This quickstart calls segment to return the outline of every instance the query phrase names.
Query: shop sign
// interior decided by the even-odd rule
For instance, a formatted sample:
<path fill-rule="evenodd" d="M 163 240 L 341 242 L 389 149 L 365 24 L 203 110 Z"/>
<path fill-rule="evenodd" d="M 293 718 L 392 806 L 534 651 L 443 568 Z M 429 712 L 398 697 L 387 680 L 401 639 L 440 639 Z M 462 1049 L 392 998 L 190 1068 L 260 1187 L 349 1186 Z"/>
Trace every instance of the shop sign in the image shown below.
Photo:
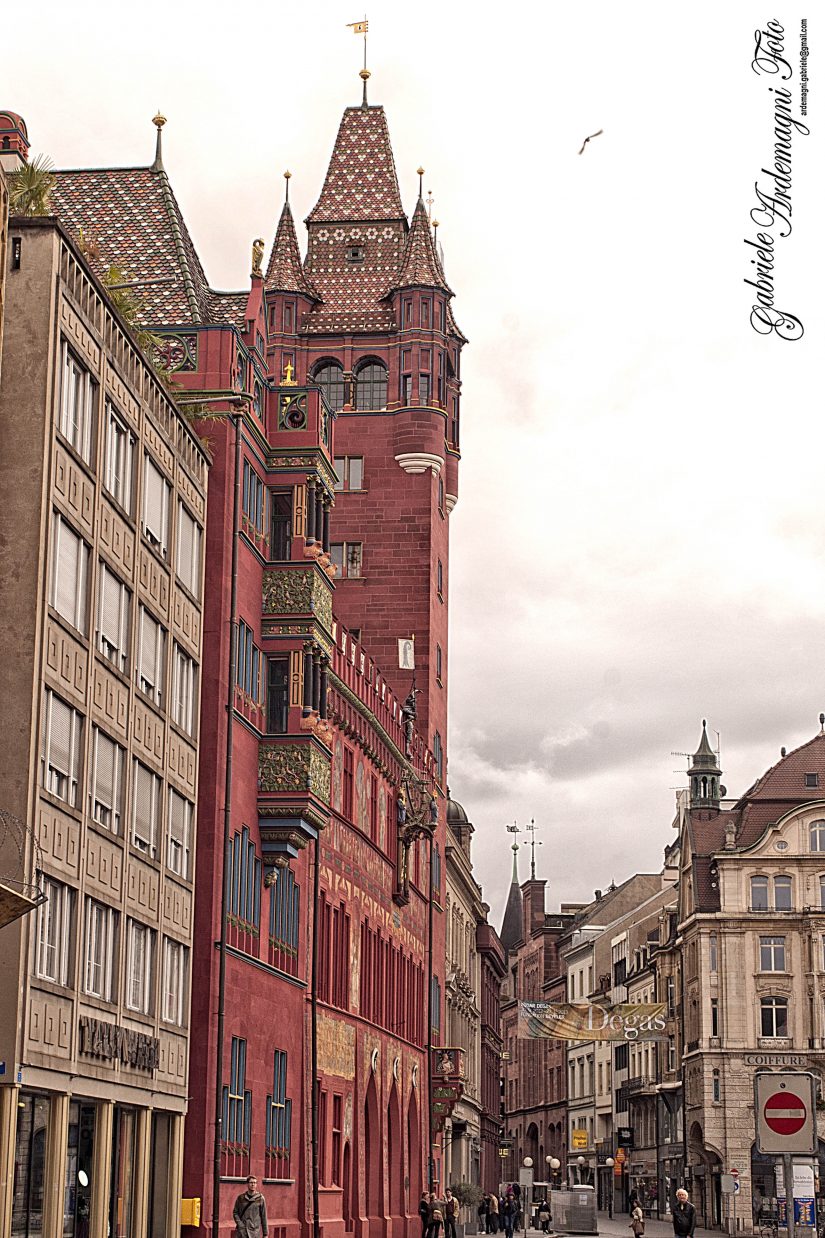
<path fill-rule="evenodd" d="M 555 1038 L 570 1040 L 625 1042 L 647 1041 L 666 1038 L 666 1007 L 664 1003 L 624 1003 L 613 1005 L 603 1005 L 595 1003 L 552 1003 L 537 1001 L 521 1001 L 519 1005 L 517 1036 L 528 1039 Z"/>
<path fill-rule="evenodd" d="M 160 1040 L 154 1037 L 87 1016 L 81 1016 L 79 1020 L 80 1042 L 80 1052 L 92 1057 L 113 1061 L 118 1060 L 124 1064 L 139 1069 L 150 1071 L 155 1070 L 159 1064 L 160 1054 Z"/>
<path fill-rule="evenodd" d="M 616 1131 L 617 1141 L 617 1146 L 619 1149 L 626 1148 L 632 1148 L 634 1140 L 634 1129 L 626 1126 L 619 1126 Z"/>
<path fill-rule="evenodd" d="M 574 1128 L 572 1132 L 572 1147 L 574 1150 L 585 1149 L 588 1147 L 588 1134 L 586 1130 L 582 1128 Z"/>

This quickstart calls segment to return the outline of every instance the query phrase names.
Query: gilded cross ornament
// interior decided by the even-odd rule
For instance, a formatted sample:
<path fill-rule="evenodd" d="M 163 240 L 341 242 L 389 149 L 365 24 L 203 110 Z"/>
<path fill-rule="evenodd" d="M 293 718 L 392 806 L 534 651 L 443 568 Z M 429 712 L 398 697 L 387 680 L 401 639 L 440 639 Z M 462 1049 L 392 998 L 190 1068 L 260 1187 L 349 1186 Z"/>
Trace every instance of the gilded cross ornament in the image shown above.
<path fill-rule="evenodd" d="M 287 386 L 293 386 L 297 385 L 294 377 L 294 367 L 292 361 L 288 360 L 286 364 L 282 381 L 282 385 Z"/>

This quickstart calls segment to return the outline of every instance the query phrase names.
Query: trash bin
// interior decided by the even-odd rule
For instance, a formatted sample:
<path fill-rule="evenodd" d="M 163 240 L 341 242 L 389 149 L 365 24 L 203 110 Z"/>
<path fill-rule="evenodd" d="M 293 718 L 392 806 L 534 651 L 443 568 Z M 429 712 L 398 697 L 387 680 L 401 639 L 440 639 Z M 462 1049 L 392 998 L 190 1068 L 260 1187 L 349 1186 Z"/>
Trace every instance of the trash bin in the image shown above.
<path fill-rule="evenodd" d="M 555 1232 L 563 1234 L 598 1234 L 595 1188 L 590 1185 L 579 1185 L 550 1192 L 550 1203 L 552 1218 L 552 1228 Z"/>

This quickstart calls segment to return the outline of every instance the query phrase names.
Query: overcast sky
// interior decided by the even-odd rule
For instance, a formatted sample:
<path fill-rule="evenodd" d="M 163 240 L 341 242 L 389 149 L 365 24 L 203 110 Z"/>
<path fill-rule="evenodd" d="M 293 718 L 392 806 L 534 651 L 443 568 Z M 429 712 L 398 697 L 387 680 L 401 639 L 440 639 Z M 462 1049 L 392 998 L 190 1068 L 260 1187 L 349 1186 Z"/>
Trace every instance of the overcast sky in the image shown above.
<path fill-rule="evenodd" d="M 452 0 L 425 7 L 370 0 L 370 100 L 386 106 L 405 204 L 412 211 L 420 162 L 433 193 L 457 320 L 471 343 L 464 353 L 460 501 L 452 517 L 449 784 L 476 825 L 475 865 L 498 926 L 509 879 L 506 822 L 538 823 L 537 868 L 549 881 L 548 908 L 661 864 L 684 762 L 670 752 L 696 749 L 703 715 L 721 735 L 725 782 L 738 795 L 787 747 L 812 737 L 825 704 L 825 561 L 823 405 L 823 25 L 810 13 L 809 136 L 793 134 L 792 235 L 775 239 L 776 304 L 805 325 L 800 341 L 758 336 L 749 326 L 751 296 L 754 183 L 772 160 L 774 80 L 752 73 L 755 28 L 774 18 L 784 25 L 793 115 L 799 117 L 799 11 L 746 4 L 494 4 Z M 344 27 L 364 14 L 341 0 L 223 6 L 209 0 L 121 5 L 47 2 L 17 8 L 0 103 L 24 114 L 33 144 L 61 167 L 146 165 L 153 155 L 155 109 L 165 112 L 165 164 L 213 286 L 244 287 L 252 237 L 274 233 L 287 166 L 296 218 L 303 218 L 317 197 L 343 106 L 359 102 L 361 42 Z M 579 157 L 583 137 L 603 128 Z"/>

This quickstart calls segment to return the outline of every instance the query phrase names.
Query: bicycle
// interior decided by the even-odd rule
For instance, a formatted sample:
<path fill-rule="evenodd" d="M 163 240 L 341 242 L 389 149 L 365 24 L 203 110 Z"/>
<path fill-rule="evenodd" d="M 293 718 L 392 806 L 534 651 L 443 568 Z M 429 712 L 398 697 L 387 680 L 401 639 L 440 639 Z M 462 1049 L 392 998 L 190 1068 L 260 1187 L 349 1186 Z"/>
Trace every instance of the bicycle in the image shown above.
<path fill-rule="evenodd" d="M 774 1217 L 760 1220 L 759 1227 L 760 1238 L 778 1238 L 778 1230 L 779 1232 L 778 1222 Z"/>

